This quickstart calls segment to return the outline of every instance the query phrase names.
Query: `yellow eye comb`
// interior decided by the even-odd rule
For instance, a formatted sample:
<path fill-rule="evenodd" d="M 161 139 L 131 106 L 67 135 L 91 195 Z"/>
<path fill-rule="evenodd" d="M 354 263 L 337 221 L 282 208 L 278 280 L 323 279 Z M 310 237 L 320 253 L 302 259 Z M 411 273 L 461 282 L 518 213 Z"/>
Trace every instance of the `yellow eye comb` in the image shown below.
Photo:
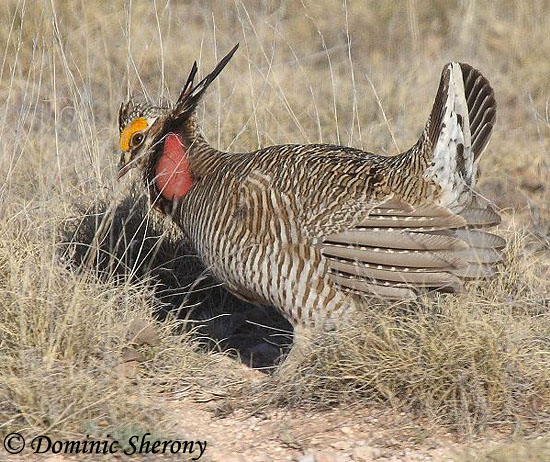
<path fill-rule="evenodd" d="M 147 128 L 148 124 L 145 118 L 141 117 L 138 117 L 128 124 L 121 133 L 119 142 L 121 150 L 125 152 L 129 151 L 130 147 L 130 141 L 134 133 L 141 131 Z"/>

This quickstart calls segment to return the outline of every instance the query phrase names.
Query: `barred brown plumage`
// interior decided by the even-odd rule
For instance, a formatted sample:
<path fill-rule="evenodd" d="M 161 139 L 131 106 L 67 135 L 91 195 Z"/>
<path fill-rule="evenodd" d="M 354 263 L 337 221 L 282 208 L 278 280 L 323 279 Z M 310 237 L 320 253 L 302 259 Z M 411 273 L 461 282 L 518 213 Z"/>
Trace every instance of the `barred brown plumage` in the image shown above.
<path fill-rule="evenodd" d="M 194 113 L 201 96 L 237 50 L 236 46 L 202 81 L 195 85 L 196 63 L 175 106 L 163 108 L 138 105 L 131 101 L 121 107 L 119 118 L 122 141 L 121 176 L 132 166 L 140 167 L 153 204 L 174 218 L 212 274 L 237 296 L 256 303 L 277 306 L 293 324 L 331 328 L 356 312 L 366 295 L 395 299 L 411 299 L 421 292 L 436 290 L 461 291 L 467 279 L 491 277 L 502 257 L 504 239 L 480 229 L 498 224 L 500 217 L 474 190 L 479 156 L 487 144 L 497 115 L 493 90 L 481 73 L 465 63 L 450 63 L 444 67 L 433 108 L 418 142 L 409 150 L 391 158 L 348 147 L 324 144 L 273 146 L 250 153 L 221 152 L 208 145 L 199 127 Z M 177 194 L 180 183 L 188 186 Z"/>

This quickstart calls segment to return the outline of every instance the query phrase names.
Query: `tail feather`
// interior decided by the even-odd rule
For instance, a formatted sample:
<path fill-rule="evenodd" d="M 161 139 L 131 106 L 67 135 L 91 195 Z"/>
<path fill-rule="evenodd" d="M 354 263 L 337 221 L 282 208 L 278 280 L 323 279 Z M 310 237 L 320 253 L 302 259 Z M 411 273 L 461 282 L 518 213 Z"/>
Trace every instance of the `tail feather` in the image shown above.
<path fill-rule="evenodd" d="M 467 64 L 451 63 L 444 67 L 434 104 L 424 132 L 418 142 L 400 158 L 409 159 L 424 169 L 423 176 L 439 185 L 441 193 L 425 199 L 421 205 L 414 206 L 396 197 L 374 207 L 355 227 L 325 237 L 321 251 L 327 260 L 330 278 L 335 285 L 354 294 L 374 294 L 382 297 L 404 299 L 430 290 L 460 292 L 467 280 L 490 278 L 496 274 L 506 243 L 502 237 L 485 231 L 501 222 L 498 213 L 473 190 L 477 171 L 476 162 L 488 142 L 496 116 L 496 105 L 493 91 L 488 82 L 477 70 Z"/>
<path fill-rule="evenodd" d="M 426 127 L 427 137 L 429 141 L 428 148 L 433 149 L 437 143 L 441 130 L 446 109 L 446 103 L 448 99 L 449 92 L 450 70 L 448 66 L 446 66 L 442 73 L 438 89 Z M 420 141 L 423 145 L 426 142 L 424 133 Z"/>
<path fill-rule="evenodd" d="M 494 96 L 494 92 L 486 78 L 478 71 L 468 64 L 460 63 L 464 81 L 464 86 L 467 102 L 471 136 L 472 140 L 472 150 L 474 157 L 474 163 L 478 159 L 488 143 L 490 135 L 496 119 L 496 101 Z"/>
<path fill-rule="evenodd" d="M 467 207 L 476 179 L 477 167 L 476 163 L 488 142 L 496 119 L 496 103 L 493 90 L 485 77 L 477 70 L 468 64 L 452 62 L 444 67 L 439 87 L 425 131 L 414 149 L 427 158 L 429 165 L 425 175 L 441 186 L 441 205 L 448 207 L 455 212 Z"/>

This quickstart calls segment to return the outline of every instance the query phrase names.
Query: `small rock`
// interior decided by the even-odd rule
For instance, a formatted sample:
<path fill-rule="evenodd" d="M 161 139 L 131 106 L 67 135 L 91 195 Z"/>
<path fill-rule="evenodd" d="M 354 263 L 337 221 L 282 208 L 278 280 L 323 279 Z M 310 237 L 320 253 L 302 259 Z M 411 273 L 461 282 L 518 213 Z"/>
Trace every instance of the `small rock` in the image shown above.
<path fill-rule="evenodd" d="M 215 454 L 214 456 L 210 455 L 210 460 L 213 462 L 240 462 L 242 459 L 236 456 L 229 456 L 226 454 Z"/>
<path fill-rule="evenodd" d="M 347 454 L 343 454 L 335 451 L 327 450 L 316 452 L 315 457 L 316 462 L 351 462 L 351 458 Z"/>
<path fill-rule="evenodd" d="M 140 345 L 147 344 L 153 346 L 158 344 L 160 340 L 158 329 L 155 325 L 145 320 L 141 319 L 134 319 L 130 324 L 128 329 L 127 338 L 133 343 Z"/>
<path fill-rule="evenodd" d="M 68 459 L 60 455 L 56 455 L 49 457 L 44 461 L 48 462 L 68 462 Z"/>
<path fill-rule="evenodd" d="M 350 427 L 344 426 L 345 427 L 341 427 L 340 430 L 341 432 L 347 435 L 352 435 L 354 434 L 354 430 Z"/>
<path fill-rule="evenodd" d="M 314 453 L 306 453 L 308 454 L 304 454 L 298 457 L 297 462 L 317 462 L 317 460 Z"/>
<path fill-rule="evenodd" d="M 403 462 L 403 460 L 401 456 L 397 456 L 395 455 L 391 457 L 388 462 Z"/>
<path fill-rule="evenodd" d="M 378 448 L 373 447 L 369 446 L 358 446 L 353 449 L 352 455 L 353 459 L 357 462 L 370 462 L 381 457 L 383 452 Z"/>
<path fill-rule="evenodd" d="M 333 443 L 332 443 L 329 445 L 335 449 L 345 451 L 351 449 L 353 445 L 354 444 L 348 441 L 338 441 Z"/>
<path fill-rule="evenodd" d="M 118 376 L 124 378 L 128 378 L 132 379 L 137 377 L 138 373 L 138 361 L 127 361 L 116 366 L 114 369 Z"/>
<path fill-rule="evenodd" d="M 134 348 L 132 347 L 124 347 L 122 351 L 121 358 L 122 362 L 136 361 L 141 362 L 145 361 L 146 359 L 145 355 Z"/>

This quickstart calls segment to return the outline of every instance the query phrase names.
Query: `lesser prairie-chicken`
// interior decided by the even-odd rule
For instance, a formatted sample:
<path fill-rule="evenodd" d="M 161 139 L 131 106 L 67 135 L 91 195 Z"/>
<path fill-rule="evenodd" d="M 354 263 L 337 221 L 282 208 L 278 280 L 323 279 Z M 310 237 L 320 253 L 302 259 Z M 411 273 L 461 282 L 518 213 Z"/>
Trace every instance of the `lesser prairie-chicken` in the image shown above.
<path fill-rule="evenodd" d="M 506 241 L 481 229 L 499 224 L 500 216 L 474 192 L 478 160 L 489 140 L 497 112 L 492 88 L 480 72 L 466 64 L 453 62 L 444 67 L 433 107 L 420 138 L 410 149 L 391 158 L 348 147 L 327 144 L 281 145 L 243 153 L 222 152 L 210 146 L 203 136 L 195 114 L 198 101 L 237 50 L 236 46 L 205 79 L 195 84 L 196 62 L 178 99 L 171 107 L 155 107 L 130 101 L 122 106 L 119 113 L 121 158 L 119 178 L 134 166 L 141 169 L 152 203 L 175 220 L 213 276 L 231 292 L 253 303 L 276 306 L 295 326 L 317 326 L 328 329 L 353 315 L 368 295 L 392 299 L 409 299 L 424 291 L 461 291 L 467 279 L 492 277 Z"/>

